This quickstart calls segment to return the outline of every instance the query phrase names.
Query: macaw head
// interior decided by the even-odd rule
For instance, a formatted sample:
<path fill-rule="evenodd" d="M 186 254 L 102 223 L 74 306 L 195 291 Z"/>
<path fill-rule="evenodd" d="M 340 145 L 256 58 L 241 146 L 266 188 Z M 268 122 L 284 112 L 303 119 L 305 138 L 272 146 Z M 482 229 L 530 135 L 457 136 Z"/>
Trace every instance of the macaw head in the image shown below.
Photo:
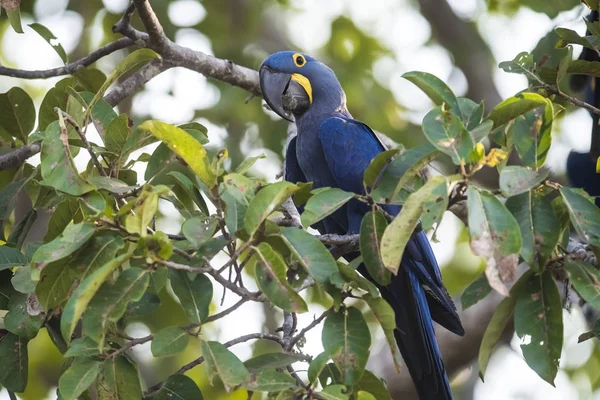
<path fill-rule="evenodd" d="M 271 109 L 283 118 L 292 121 L 309 110 L 317 103 L 321 111 L 335 111 L 341 107 L 345 108 L 345 95 L 335 74 L 328 66 L 305 54 L 291 51 L 284 51 L 273 54 L 263 61 L 259 72 L 261 89 L 265 100 Z"/>

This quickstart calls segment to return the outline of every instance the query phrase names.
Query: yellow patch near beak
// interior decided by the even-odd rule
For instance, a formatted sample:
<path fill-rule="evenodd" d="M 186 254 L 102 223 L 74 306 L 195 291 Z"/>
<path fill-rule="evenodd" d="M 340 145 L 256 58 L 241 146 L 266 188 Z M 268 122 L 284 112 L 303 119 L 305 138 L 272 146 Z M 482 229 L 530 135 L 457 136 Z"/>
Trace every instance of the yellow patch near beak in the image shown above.
<path fill-rule="evenodd" d="M 306 92 L 309 98 L 310 103 L 312 104 L 313 99 L 312 92 L 312 87 L 309 80 L 303 75 L 297 73 L 293 73 L 291 77 L 291 80 L 298 82 L 303 88 Z"/>

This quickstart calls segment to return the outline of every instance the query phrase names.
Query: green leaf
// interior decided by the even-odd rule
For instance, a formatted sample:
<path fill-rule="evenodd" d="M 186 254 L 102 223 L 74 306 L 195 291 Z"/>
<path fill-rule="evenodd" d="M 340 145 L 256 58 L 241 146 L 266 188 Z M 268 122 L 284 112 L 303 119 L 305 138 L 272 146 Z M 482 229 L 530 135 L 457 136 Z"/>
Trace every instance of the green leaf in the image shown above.
<path fill-rule="evenodd" d="M 365 213 L 361 223 L 360 234 L 360 251 L 367 270 L 371 278 L 380 285 L 384 286 L 390 283 L 391 279 L 391 275 L 390 271 L 386 269 L 381 258 L 381 240 L 384 232 L 388 224 L 386 219 L 382 212 L 377 211 Z"/>
<path fill-rule="evenodd" d="M 289 197 L 298 190 L 297 186 L 288 182 L 282 181 L 271 184 L 260 190 L 256 196 L 251 201 L 244 218 L 244 226 L 247 233 L 251 236 L 257 231 L 260 226 L 268 217 L 275 210 Z"/>
<path fill-rule="evenodd" d="M 455 95 L 445 83 L 434 75 L 424 72 L 412 71 L 402 75 L 402 77 L 413 83 L 429 96 L 436 105 L 441 106 L 444 102 L 448 105 L 453 113 L 459 117 L 461 117 L 461 110 L 459 106 L 458 100 Z"/>
<path fill-rule="evenodd" d="M 29 233 L 32 227 L 37 220 L 39 213 L 35 208 L 32 208 L 23 216 L 13 228 L 8 238 L 6 239 L 7 245 L 12 246 L 14 245 L 17 248 L 22 248 Z M 1 265 L 1 260 L 0 262 L 0 269 L 2 269 Z M 0 261 L 2 257 L 0 254 Z"/>
<path fill-rule="evenodd" d="M 372 372 L 365 370 L 363 375 L 357 386 L 361 391 L 365 391 L 373 395 L 376 400 L 392 400 L 388 390 L 385 385 L 383 381 L 376 376 Z"/>
<path fill-rule="evenodd" d="M 104 138 L 104 142 L 107 150 L 112 153 L 116 154 L 121 161 L 120 162 L 124 162 L 128 154 L 124 152 L 125 145 L 130 138 L 132 133 L 131 126 L 131 122 L 127 114 L 121 114 L 110 122 L 106 128 Z"/>
<path fill-rule="evenodd" d="M 18 33 L 24 33 L 22 28 L 20 12 L 20 8 L 19 6 L 20 0 L 18 0 L 15 6 L 8 7 L 7 4 L 3 4 L 7 13 L 8 19 L 14 31 Z"/>
<path fill-rule="evenodd" d="M 386 340 L 391 351 L 395 367 L 397 372 L 400 373 L 402 362 L 402 358 L 395 340 L 394 332 L 396 328 L 396 324 L 395 313 L 393 309 L 386 300 L 381 297 L 374 297 L 370 295 L 366 295 L 362 298 L 367 304 L 383 330 Z"/>
<path fill-rule="evenodd" d="M 74 198 L 66 198 L 65 200 L 58 204 L 51 216 L 48 225 L 48 230 L 44 238 L 44 242 L 48 242 L 53 240 L 61 234 L 70 223 L 79 210 L 79 204 Z"/>
<path fill-rule="evenodd" d="M 461 297 L 461 302 L 462 308 L 464 311 L 486 297 L 491 291 L 492 289 L 489 284 L 485 273 L 483 273 L 465 289 Z"/>
<path fill-rule="evenodd" d="M 203 400 L 202 394 L 194 381 L 190 377 L 183 375 L 177 374 L 169 377 L 162 386 L 159 391 L 149 397 L 153 400 Z"/>
<path fill-rule="evenodd" d="M 308 310 L 306 303 L 293 289 L 286 279 L 286 275 L 287 267 L 281 255 L 273 250 L 273 249 L 267 242 L 263 242 L 254 248 L 254 256 L 256 263 L 255 275 L 258 287 L 272 304 L 286 311 L 293 312 L 302 313 Z"/>
<path fill-rule="evenodd" d="M 600 309 L 600 271 L 594 266 L 584 261 L 578 260 L 573 260 L 569 258 L 565 258 L 564 268 L 568 272 L 571 282 L 580 296 L 596 309 Z"/>
<path fill-rule="evenodd" d="M 512 165 L 504 167 L 500 173 L 499 185 L 503 195 L 507 198 L 527 192 L 541 184 L 548 176 L 549 171 L 547 170 L 539 172 L 525 167 Z"/>
<path fill-rule="evenodd" d="M 509 320 L 513 313 L 516 303 L 516 297 L 505 297 L 496 308 L 486 329 L 481 343 L 478 358 L 478 365 L 480 377 L 483 381 L 486 370 L 494 348 L 498 342 Z"/>
<path fill-rule="evenodd" d="M 227 189 L 221 193 L 221 198 L 225 203 L 225 221 L 227 228 L 231 233 L 235 234 L 239 229 L 243 228 L 244 223 L 244 219 L 247 208 L 247 206 L 240 201 L 235 198 Z"/>
<path fill-rule="evenodd" d="M 341 308 L 338 312 L 329 314 L 324 323 L 322 334 L 322 341 L 325 351 L 331 354 L 335 354 L 332 358 L 336 365 L 340 370 L 342 374 L 344 384 L 350 386 L 354 385 L 358 383 L 364 371 L 369 355 L 369 350 L 371 343 L 371 336 L 368 327 L 360 310 L 350 306 L 350 308 Z"/>
<path fill-rule="evenodd" d="M 95 190 L 87 193 L 78 198 L 84 218 L 98 218 L 102 217 L 105 213 L 107 204 L 106 200 L 100 192 Z"/>
<path fill-rule="evenodd" d="M 381 240 L 381 258 L 386 268 L 394 273 L 397 273 L 406 245 L 410 239 L 423 213 L 431 206 L 447 197 L 447 181 L 445 177 L 441 176 L 437 176 L 432 178 L 420 189 L 409 197 L 399 213 L 385 230 Z"/>
<path fill-rule="evenodd" d="M 197 188 L 195 187 L 193 182 L 187 176 L 180 172 L 176 171 L 167 172 L 167 176 L 172 177 L 183 190 L 192 198 L 195 203 L 204 214 L 208 215 L 210 214 L 208 208 L 204 199 Z"/>
<path fill-rule="evenodd" d="M 114 399 L 118 400 L 133 399 L 142 399 L 142 392 L 137 367 L 133 364 L 124 356 L 119 356 L 105 360 L 98 381 L 97 389 L 98 393 L 98 398 L 103 399 Z"/>
<path fill-rule="evenodd" d="M 93 340 L 87 337 L 82 337 L 76 339 L 72 341 L 67 351 L 64 355 L 65 358 L 70 357 L 90 357 L 95 356 L 99 354 L 98 344 Z"/>
<path fill-rule="evenodd" d="M 188 344 L 190 337 L 187 331 L 182 328 L 174 326 L 169 326 L 155 333 L 151 345 L 151 350 L 154 357 L 163 357 L 176 355 L 184 351 Z"/>
<path fill-rule="evenodd" d="M 534 93 L 524 92 L 509 98 L 497 105 L 486 118 L 494 122 L 494 129 L 530 111 L 542 106 L 548 109 L 552 110 L 552 102 L 538 94 Z"/>
<path fill-rule="evenodd" d="M 509 129 L 513 139 L 515 148 L 524 164 L 532 168 L 537 169 L 544 164 L 552 142 L 552 126 L 554 117 L 552 107 L 538 107 L 538 108 L 516 117 Z"/>
<path fill-rule="evenodd" d="M 31 277 L 31 265 L 26 265 L 26 266 L 18 268 L 15 273 L 11 280 L 14 288 L 21 293 L 28 294 L 33 292 L 35 288 L 36 284 Z"/>
<path fill-rule="evenodd" d="M 567 46 L 567 54 L 563 57 L 560 60 L 558 68 L 556 83 L 557 87 L 559 87 L 562 81 L 567 73 L 569 65 L 572 60 L 573 52 L 573 47 L 571 46 Z"/>
<path fill-rule="evenodd" d="M 170 276 L 171 280 L 171 284 L 173 291 L 178 298 L 185 314 L 190 322 L 196 324 L 200 324 L 208 317 L 210 304 L 213 296 L 213 289 L 211 281 L 205 275 L 201 274 L 196 275 L 192 281 L 186 272 L 172 270 Z"/>
<path fill-rule="evenodd" d="M 393 158 L 401 149 L 393 149 L 391 150 L 383 151 L 373 158 L 364 173 L 363 180 L 365 188 L 374 188 L 379 179 L 381 173 L 388 164 Z"/>
<path fill-rule="evenodd" d="M 309 382 L 313 385 L 316 385 L 319 377 L 323 371 L 326 367 L 332 355 L 327 352 L 321 353 L 310 362 L 309 368 L 307 372 Z"/>
<path fill-rule="evenodd" d="M 21 266 L 27 264 L 27 258 L 21 252 L 16 249 L 9 247 L 3 244 L 0 248 L 0 271 L 11 268 L 17 266 Z"/>
<path fill-rule="evenodd" d="M 37 23 L 33 23 L 28 25 L 41 36 L 55 51 L 59 56 L 65 65 L 68 61 L 67 54 L 55 35 L 46 27 L 44 25 Z"/>
<path fill-rule="evenodd" d="M 105 190 L 111 193 L 118 194 L 122 194 L 130 191 L 136 188 L 133 186 L 129 186 L 124 182 L 119 179 L 101 176 L 93 176 L 89 178 L 89 182 L 99 189 Z"/>
<path fill-rule="evenodd" d="M 211 189 L 217 184 L 216 176 L 210 164 L 210 161 L 205 149 L 200 143 L 184 130 L 169 124 L 155 120 L 148 120 L 139 126 L 140 130 L 147 131 L 157 138 L 164 142 L 171 150 L 183 159 L 208 188 Z"/>
<path fill-rule="evenodd" d="M 28 183 L 31 178 L 23 179 L 18 181 L 10 183 L 3 188 L 0 192 L 0 221 L 7 220 L 5 219 L 9 218 L 12 212 L 15 207 L 17 196 L 23 187 Z"/>
<path fill-rule="evenodd" d="M 290 354 L 278 352 L 273 353 L 266 353 L 252 358 L 244 362 L 244 364 L 249 371 L 255 373 L 284 367 L 292 364 L 296 362 L 306 360 L 303 356 L 296 354 Z"/>
<path fill-rule="evenodd" d="M 521 237 L 518 223 L 506 207 L 498 198 L 488 191 L 482 190 L 469 186 L 467 192 L 469 213 L 468 218 L 470 245 L 474 254 L 484 257 L 486 261 L 486 275 L 491 287 L 507 297 L 508 291 L 504 283 L 514 279 L 518 262 L 518 257 L 521 247 Z"/>
<path fill-rule="evenodd" d="M 59 380 L 59 390 L 61 395 L 64 400 L 75 400 L 93 383 L 100 372 L 102 366 L 102 362 L 88 359 L 78 359 L 76 358 L 73 363 L 61 376 Z"/>
<path fill-rule="evenodd" d="M 521 347 L 526 362 L 541 378 L 554 386 L 554 380 L 556 376 L 563 343 L 562 303 L 560 294 L 552 276 L 552 272 L 547 270 L 543 272 L 541 276 L 533 275 L 525 283 L 517 298 L 515 310 L 515 331 L 521 339 Z"/>
<path fill-rule="evenodd" d="M 364 277 L 356 271 L 353 267 L 348 264 L 344 264 L 343 262 L 339 261 L 338 266 L 340 274 L 344 281 L 348 283 L 350 287 L 360 289 L 370 294 L 374 297 L 379 297 L 379 292 L 376 286 L 369 280 Z"/>
<path fill-rule="evenodd" d="M 214 383 L 214 378 L 219 377 L 224 384 L 230 386 L 235 386 L 245 382 L 250 373 L 241 361 L 221 343 L 213 341 L 207 341 L 201 340 L 200 342 L 203 356 L 205 360 L 206 368 L 211 383 Z"/>
<path fill-rule="evenodd" d="M 4 326 L 6 330 L 21 337 L 28 339 L 32 339 L 35 337 L 45 321 L 45 314 L 41 313 L 34 315 L 29 315 L 28 310 L 29 296 L 24 294 L 14 294 L 10 300 L 9 309 L 8 313 L 4 316 Z"/>
<path fill-rule="evenodd" d="M 527 52 L 520 52 L 514 59 L 510 61 L 505 61 L 500 63 L 498 66 L 506 72 L 511 73 L 522 74 L 529 75 L 535 63 L 534 62 L 533 55 Z"/>
<path fill-rule="evenodd" d="M 463 97 L 458 97 L 458 104 L 459 104 L 464 124 L 469 131 L 482 130 L 482 121 L 484 110 L 484 106 L 482 102 L 478 104 L 471 100 Z M 481 141 L 474 134 L 473 136 L 476 142 Z"/>
<path fill-rule="evenodd" d="M 149 49 L 143 48 L 135 51 L 129 54 L 118 63 L 99 90 L 90 102 L 86 115 L 89 116 L 90 109 L 93 109 L 94 105 L 104 96 L 104 92 L 115 82 L 122 76 L 128 72 L 140 66 L 140 65 L 156 59 L 160 59 L 160 55 Z"/>
<path fill-rule="evenodd" d="M 143 236 L 147 236 L 147 228 L 151 223 L 158 210 L 158 204 L 159 196 L 166 191 L 162 189 L 164 186 L 160 188 L 146 185 L 135 203 L 134 213 L 127 214 L 125 221 L 125 227 L 128 232 Z M 122 214 L 124 209 L 120 209 Z"/>
<path fill-rule="evenodd" d="M 28 141 L 28 137 L 34 127 L 36 117 L 34 104 L 30 96 L 22 89 L 18 87 L 13 87 L 5 93 L 0 94 L 0 138 L 5 138 L 11 142 L 13 136 L 26 144 Z"/>
<path fill-rule="evenodd" d="M 347 389 L 344 385 L 338 384 L 334 384 L 324 387 L 323 390 L 319 393 L 322 398 L 326 400 L 348 400 L 350 396 L 346 395 Z"/>
<path fill-rule="evenodd" d="M 88 100 L 91 100 L 93 97 L 93 93 L 98 92 L 106 80 L 106 76 L 103 72 L 96 68 L 86 67 L 88 68 L 79 68 L 72 74 L 77 80 L 79 86 L 88 91 L 89 96 Z M 99 105 L 101 102 L 107 105 L 109 104 L 102 100 L 101 100 L 95 105 Z M 80 92 L 79 96 L 83 99 L 84 95 L 83 97 Z M 94 114 L 94 110 L 92 110 L 92 115 Z M 88 103 L 84 100 L 86 105 Z"/>
<path fill-rule="evenodd" d="M 376 203 L 388 203 L 395 204 L 404 203 L 404 199 L 402 195 L 407 193 L 408 183 L 413 179 L 418 176 L 422 169 L 441 153 L 429 143 L 426 143 L 419 146 L 413 147 L 396 157 L 392 161 L 383 172 L 377 186 L 373 191 L 372 196 Z M 410 192 L 414 192 L 415 188 L 411 188 Z"/>
<path fill-rule="evenodd" d="M 506 205 L 519 223 L 522 241 L 520 254 L 527 263 L 537 271 L 541 271 L 557 245 L 560 237 L 561 227 L 549 199 L 541 194 L 530 191 L 511 198 L 507 200 Z"/>
<path fill-rule="evenodd" d="M 347 192 L 337 188 L 327 188 L 326 190 L 320 191 L 309 199 L 305 206 L 301 218 L 302 225 L 308 227 L 330 215 L 344 205 L 351 199 L 354 197 L 354 193 Z"/>
<path fill-rule="evenodd" d="M 27 345 L 29 340 L 8 332 L 0 341 L 0 385 L 12 392 L 24 392 L 27 386 L 28 376 L 28 354 Z"/>
<path fill-rule="evenodd" d="M 106 263 L 115 258 L 117 251 L 121 249 L 125 244 L 121 236 L 109 234 L 97 235 L 92 238 L 87 245 L 82 247 L 71 257 L 52 262 L 42 269 L 36 288 L 36 294 L 40 303 L 46 312 L 56 307 L 64 307 L 64 305 L 75 289 L 79 282 Z"/>
<path fill-rule="evenodd" d="M 86 243 L 92 236 L 96 232 L 96 228 L 94 224 L 90 222 L 84 222 L 77 224 L 71 224 L 66 227 L 60 236 L 49 242 L 39 247 L 33 256 L 32 261 L 36 266 L 36 268 L 41 269 L 49 263 L 66 257 L 73 253 Z"/>
<path fill-rule="evenodd" d="M 88 305 L 100 287 L 104 282 L 114 271 L 131 258 L 132 253 L 126 253 L 109 261 L 85 278 L 77 288 L 69 299 L 63 311 L 60 326 L 63 337 L 67 343 L 71 341 L 71 336 L 80 318 L 86 309 Z"/>
<path fill-rule="evenodd" d="M 264 153 L 257 156 L 249 157 L 247 158 L 239 164 L 235 171 L 237 173 L 241 174 L 245 174 L 258 160 L 267 158 L 266 157 Z"/>
<path fill-rule="evenodd" d="M 461 120 L 458 116 L 440 107 L 436 107 L 425 116 L 422 123 L 423 132 L 430 143 L 436 148 L 452 157 L 453 162 L 457 165 L 465 162 L 474 148 L 475 144 L 473 139 Z"/>
<path fill-rule="evenodd" d="M 42 142 L 41 157 L 41 172 L 43 179 L 43 184 L 50 186 L 58 190 L 74 196 L 78 196 L 95 189 L 92 185 L 85 181 L 78 173 L 71 154 L 68 144 L 68 133 L 66 127 L 61 127 L 59 122 L 52 122 L 47 128 L 45 137 Z"/>
<path fill-rule="evenodd" d="M 588 243 L 594 246 L 600 246 L 600 211 L 588 196 L 583 194 L 575 189 L 563 187 L 559 190 L 568 209 L 571 222 L 579 236 Z"/>
<path fill-rule="evenodd" d="M 577 44 L 592 50 L 598 53 L 597 47 L 600 43 L 600 39 L 599 39 L 594 36 L 587 36 L 581 37 L 578 33 L 573 30 L 565 28 L 555 28 L 554 31 L 560 36 L 561 40 L 557 43 L 557 47 L 566 47 L 567 44 Z"/>
<path fill-rule="evenodd" d="M 218 227 L 218 219 L 210 219 L 207 223 L 205 217 L 198 216 L 185 221 L 182 227 L 182 233 L 191 244 L 195 247 L 199 247 L 212 237 Z"/>
<path fill-rule="evenodd" d="M 83 318 L 83 330 L 86 335 L 99 343 L 100 350 L 102 349 L 107 329 L 111 323 L 116 323 L 124 314 L 129 303 L 140 299 L 148 286 L 149 282 L 149 272 L 142 269 L 133 267 L 122 272 L 114 283 L 105 282 L 90 302 Z"/>
<path fill-rule="evenodd" d="M 93 123 L 101 138 L 104 140 L 108 126 L 117 116 L 117 115 L 112 106 L 102 99 L 101 98 L 96 101 L 91 110 L 91 118 Z M 80 95 L 86 102 L 89 105 L 94 98 L 94 94 L 89 92 L 81 92 Z M 96 91 L 100 89 L 99 87 Z"/>
<path fill-rule="evenodd" d="M 339 276 L 339 272 L 337 264 L 334 258 L 324 245 L 315 237 L 304 230 L 292 227 L 282 228 L 282 237 L 296 258 L 307 272 L 317 281 L 323 283 L 329 282 L 332 276 Z"/>
<path fill-rule="evenodd" d="M 153 312 L 161 305 L 161 301 L 159 297 L 153 293 L 145 292 L 140 300 L 129 303 L 127 307 L 126 313 L 126 317 L 133 318 L 149 314 Z"/>
<path fill-rule="evenodd" d="M 251 373 L 243 385 L 248 391 L 269 392 L 277 392 L 296 386 L 296 381 L 293 377 L 286 373 L 275 371 L 263 371 L 259 373 Z"/>

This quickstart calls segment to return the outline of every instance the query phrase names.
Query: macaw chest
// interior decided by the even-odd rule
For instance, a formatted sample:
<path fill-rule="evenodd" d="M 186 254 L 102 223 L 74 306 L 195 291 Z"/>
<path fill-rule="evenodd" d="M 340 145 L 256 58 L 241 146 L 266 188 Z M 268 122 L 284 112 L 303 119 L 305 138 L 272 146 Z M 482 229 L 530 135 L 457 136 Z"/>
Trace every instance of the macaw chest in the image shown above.
<path fill-rule="evenodd" d="M 296 154 L 299 165 L 308 182 L 313 182 L 313 187 L 316 188 L 328 186 L 333 187 L 337 186 L 336 182 L 327 162 L 321 143 L 316 132 L 309 132 L 299 129 L 297 140 Z"/>

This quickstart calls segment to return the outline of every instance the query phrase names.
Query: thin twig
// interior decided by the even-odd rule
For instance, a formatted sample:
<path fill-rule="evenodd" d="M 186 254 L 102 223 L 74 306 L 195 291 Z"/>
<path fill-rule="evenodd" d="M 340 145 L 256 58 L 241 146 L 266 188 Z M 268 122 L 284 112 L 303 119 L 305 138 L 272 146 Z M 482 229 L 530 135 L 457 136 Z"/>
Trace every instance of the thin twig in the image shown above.
<path fill-rule="evenodd" d="M 252 334 L 247 334 L 231 340 L 223 344 L 227 348 L 228 348 L 237 344 L 249 341 L 258 339 L 267 340 L 273 341 L 281 345 L 283 340 L 277 335 L 266 333 L 254 333 Z M 181 367 L 175 374 L 182 374 L 186 372 L 196 366 L 204 362 L 204 357 L 202 356 Z M 163 381 L 151 387 L 145 392 L 145 396 L 146 396 L 158 390 L 163 386 Z"/>
<path fill-rule="evenodd" d="M 304 337 L 306 333 L 315 327 L 323 321 L 332 310 L 331 308 L 326 310 L 319 316 L 319 317 L 315 319 L 308 325 L 304 328 L 295 336 L 291 339 L 289 346 L 290 349 L 300 340 Z"/>
<path fill-rule="evenodd" d="M 77 71 L 90 65 L 102 58 L 117 51 L 131 46 L 136 43 L 126 36 L 108 44 L 92 52 L 88 55 L 78 60 L 56 68 L 44 70 L 28 70 L 14 69 L 0 66 L 0 76 L 7 76 L 24 79 L 46 79 L 51 77 L 62 76 L 76 73 Z"/>
<path fill-rule="evenodd" d="M 242 305 L 248 301 L 249 299 L 245 298 L 241 298 L 239 301 L 229 308 L 211 316 L 210 316 L 203 321 L 203 324 L 209 323 L 224 317 L 228 315 L 237 309 Z"/>
<path fill-rule="evenodd" d="M 73 127 L 79 136 L 82 141 L 85 148 L 88 152 L 91 158 L 91 161 L 102 176 L 107 176 L 100 162 L 92 148 L 86 137 L 81 130 L 78 123 L 68 114 L 59 108 L 57 106 L 54 110 L 57 114 L 61 114 L 62 118 Z"/>
<path fill-rule="evenodd" d="M 152 334 L 141 338 L 134 338 L 132 339 L 117 350 L 113 352 L 108 355 L 108 358 L 114 358 L 123 353 L 127 351 L 133 347 L 147 342 L 153 340 L 154 336 Z"/>
<path fill-rule="evenodd" d="M 561 91 L 557 88 L 544 82 L 539 82 L 542 87 L 554 94 L 559 96 L 563 98 L 569 102 L 575 105 L 585 109 L 594 114 L 600 115 L 600 109 L 595 107 L 590 104 L 568 95 Z"/>

